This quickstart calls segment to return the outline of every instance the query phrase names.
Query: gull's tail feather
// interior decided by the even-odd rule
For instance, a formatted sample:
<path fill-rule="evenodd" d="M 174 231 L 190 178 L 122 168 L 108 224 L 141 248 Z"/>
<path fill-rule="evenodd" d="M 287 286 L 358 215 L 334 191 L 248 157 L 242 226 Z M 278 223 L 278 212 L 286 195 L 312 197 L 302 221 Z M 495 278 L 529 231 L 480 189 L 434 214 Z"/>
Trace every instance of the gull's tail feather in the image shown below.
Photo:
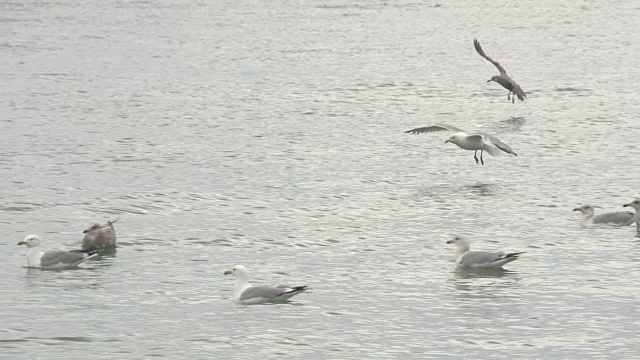
<path fill-rule="evenodd" d="M 499 149 L 491 145 L 490 145 L 486 144 L 488 145 L 484 148 L 484 151 L 488 152 L 490 155 L 494 156 L 498 156 L 502 154 L 502 151 Z"/>
<path fill-rule="evenodd" d="M 512 91 L 517 96 L 519 100 L 524 101 L 526 96 L 526 94 L 521 88 L 518 84 L 515 84 Z"/>
<path fill-rule="evenodd" d="M 100 253 L 99 252 L 98 248 L 89 248 L 91 249 L 86 249 L 70 250 L 70 252 L 81 253 L 86 254 L 85 259 L 91 258 L 96 256 Z"/>

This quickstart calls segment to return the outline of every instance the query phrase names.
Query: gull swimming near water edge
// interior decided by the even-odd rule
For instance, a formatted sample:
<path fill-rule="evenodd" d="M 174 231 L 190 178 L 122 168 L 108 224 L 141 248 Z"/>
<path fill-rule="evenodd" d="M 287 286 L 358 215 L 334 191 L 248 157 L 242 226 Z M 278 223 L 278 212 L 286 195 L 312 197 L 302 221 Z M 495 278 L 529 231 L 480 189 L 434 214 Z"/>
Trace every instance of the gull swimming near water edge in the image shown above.
<path fill-rule="evenodd" d="M 631 202 L 623 205 L 623 207 L 631 207 L 635 209 L 635 220 L 636 224 L 637 236 L 640 237 L 640 198 L 636 198 Z"/>
<path fill-rule="evenodd" d="M 507 145 L 494 136 L 482 133 L 468 134 L 463 130 L 453 126 L 441 124 L 438 124 L 433 126 L 429 126 L 412 129 L 404 132 L 413 134 L 428 133 L 442 131 L 448 131 L 453 132 L 445 143 L 451 142 L 463 149 L 470 150 L 474 150 L 474 158 L 477 164 L 479 163 L 477 155 L 477 151 L 480 151 L 480 163 L 484 166 L 483 156 L 483 152 L 487 151 L 490 155 L 495 156 L 499 155 L 502 151 L 517 156 L 517 154 Z"/>
<path fill-rule="evenodd" d="M 116 242 L 116 233 L 115 229 L 113 225 L 117 220 L 112 221 L 107 221 L 106 225 L 101 225 L 97 223 L 94 223 L 88 228 L 83 231 L 84 235 L 82 242 L 82 249 L 86 249 L 101 248 L 115 246 Z"/>
<path fill-rule="evenodd" d="M 53 269 L 59 269 L 72 268 L 77 266 L 84 261 L 97 255 L 98 253 L 96 249 L 80 250 L 72 250 L 68 251 L 64 250 L 55 250 L 41 251 L 40 247 L 41 243 L 39 237 L 36 235 L 30 235 L 18 242 L 18 245 L 25 245 L 28 247 L 27 254 L 27 267 Z"/>
<path fill-rule="evenodd" d="M 482 268 L 500 268 L 504 265 L 517 259 L 520 254 L 523 254 L 523 252 L 510 253 L 482 251 L 470 251 L 470 241 L 467 239 L 456 235 L 453 240 L 447 241 L 447 244 L 457 244 L 456 254 L 457 256 L 456 262 L 459 267 Z"/>
<path fill-rule="evenodd" d="M 496 81 L 496 82 L 509 91 L 508 96 L 508 100 L 512 100 L 513 104 L 515 101 L 516 95 L 522 102 L 526 96 L 525 92 L 521 88 L 517 83 L 508 76 L 505 69 L 496 61 L 487 56 L 481 47 L 479 41 L 476 39 L 474 39 L 474 46 L 478 54 L 493 64 L 499 71 L 501 75 L 496 75 L 486 82 Z M 511 97 L 511 93 L 515 94 Z"/>
<path fill-rule="evenodd" d="M 252 286 L 248 281 L 249 276 L 246 268 L 241 265 L 237 265 L 231 270 L 225 271 L 223 275 L 232 275 L 236 277 L 236 282 L 234 286 L 233 293 L 234 300 L 241 304 L 257 304 L 271 302 L 282 302 L 308 289 L 308 286 L 296 286 L 292 287 L 283 285 L 275 286 Z"/>
<path fill-rule="evenodd" d="M 587 204 L 575 207 L 572 211 L 579 211 L 582 215 L 580 220 L 581 226 L 586 227 L 593 224 L 603 224 L 607 223 L 616 225 L 627 226 L 633 224 L 635 220 L 634 214 L 630 212 L 613 212 L 596 215 L 594 206 Z"/>

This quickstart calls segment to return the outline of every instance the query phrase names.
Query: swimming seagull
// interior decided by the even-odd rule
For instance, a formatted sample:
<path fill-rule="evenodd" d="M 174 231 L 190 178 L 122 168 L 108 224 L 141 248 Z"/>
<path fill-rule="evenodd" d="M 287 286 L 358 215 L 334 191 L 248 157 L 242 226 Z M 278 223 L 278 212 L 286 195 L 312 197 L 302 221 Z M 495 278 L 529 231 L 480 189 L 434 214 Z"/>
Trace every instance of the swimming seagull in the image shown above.
<path fill-rule="evenodd" d="M 55 269 L 72 268 L 77 266 L 84 261 L 97 255 L 98 253 L 96 249 L 84 250 L 72 250 L 68 251 L 62 250 L 50 250 L 42 252 L 40 248 L 40 240 L 38 236 L 34 235 L 30 235 L 18 242 L 18 245 L 25 245 L 28 247 L 27 256 L 27 267 Z"/>
<path fill-rule="evenodd" d="M 484 166 L 483 156 L 483 152 L 487 151 L 490 155 L 495 156 L 499 155 L 501 150 L 509 154 L 517 155 L 510 147 L 502 142 L 494 136 L 482 133 L 478 133 L 470 135 L 461 129 L 449 125 L 439 124 L 432 126 L 428 126 L 405 131 L 405 133 L 417 134 L 444 131 L 448 131 L 453 132 L 445 143 L 451 142 L 463 149 L 470 150 L 474 150 L 474 158 L 477 164 L 478 162 L 477 151 L 481 151 L 480 157 L 480 161 Z"/>
<path fill-rule="evenodd" d="M 512 100 L 512 104 L 515 100 L 516 95 L 522 102 L 526 96 L 526 95 L 519 85 L 508 76 L 505 69 L 496 61 L 487 56 L 481 47 L 477 39 L 474 39 L 474 46 L 477 52 L 484 58 L 496 66 L 500 73 L 500 75 L 496 75 L 486 82 L 494 81 L 498 83 L 506 89 L 509 90 L 508 96 L 508 100 Z M 511 99 L 511 94 L 512 92 L 514 95 Z"/>
<path fill-rule="evenodd" d="M 447 244 L 456 244 L 457 248 L 456 253 L 457 257 L 456 262 L 459 267 L 484 268 L 499 268 L 508 263 L 517 259 L 520 254 L 524 252 L 511 253 L 480 251 L 470 251 L 470 241 L 467 239 L 456 235 L 453 240 L 447 241 Z"/>
<path fill-rule="evenodd" d="M 97 223 L 94 223 L 88 228 L 83 231 L 84 235 L 82 242 L 82 249 L 104 248 L 105 247 L 115 246 L 116 242 L 116 234 L 115 229 L 113 225 L 117 220 L 112 221 L 107 221 L 106 225 L 101 225 Z"/>
<path fill-rule="evenodd" d="M 252 286 L 248 281 L 249 276 L 246 268 L 241 265 L 237 265 L 231 270 L 225 271 L 223 275 L 234 275 L 236 279 L 233 292 L 234 300 L 239 303 L 244 304 L 256 304 L 268 302 L 281 302 L 290 298 L 308 289 L 308 286 L 300 286 L 292 287 L 281 285 L 276 287 L 268 286 Z"/>
<path fill-rule="evenodd" d="M 598 224 L 611 223 L 616 225 L 627 226 L 633 224 L 635 221 L 633 212 L 618 212 L 606 213 L 598 215 L 595 214 L 595 207 L 588 204 L 584 204 L 573 209 L 573 211 L 580 211 L 582 215 L 580 220 L 581 226 L 586 227 L 592 224 Z"/>
<path fill-rule="evenodd" d="M 633 207 L 635 210 L 635 218 L 637 233 L 638 237 L 640 237 L 640 198 L 636 198 L 631 202 L 622 206 L 627 207 Z"/>

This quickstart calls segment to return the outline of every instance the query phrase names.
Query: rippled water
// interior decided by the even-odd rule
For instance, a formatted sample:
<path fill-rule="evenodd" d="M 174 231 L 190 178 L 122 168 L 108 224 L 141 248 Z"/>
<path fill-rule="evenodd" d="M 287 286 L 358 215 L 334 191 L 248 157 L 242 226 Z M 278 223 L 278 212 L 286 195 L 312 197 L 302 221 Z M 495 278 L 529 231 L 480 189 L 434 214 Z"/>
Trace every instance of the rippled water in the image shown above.
<path fill-rule="evenodd" d="M 0 209 L 3 291 L 0 301 L 0 358 L 131 358 L 461 358 L 631 358 L 640 356 L 636 339 L 639 328 L 640 242 L 632 227 L 580 229 L 574 205 L 587 202 L 615 212 L 640 193 L 636 170 L 640 155 L 638 36 L 634 31 L 640 11 L 637 1 L 477 1 L 435 2 L 387 1 L 262 2 L 92 1 L 79 3 L 65 0 L 0 2 L 0 44 L 1 58 L 0 116 Z M 24 268 L 24 250 L 15 243 L 29 233 L 38 233 L 47 247 L 70 248 L 79 244 L 87 223 L 117 218 L 118 251 L 90 261 L 78 270 L 46 271 Z M 446 134 L 405 135 L 402 131 L 438 122 L 495 133 L 520 156 L 485 157 L 486 166 L 476 165 L 471 154 L 444 142 Z M 288 305 L 239 307 L 230 299 L 233 280 L 221 274 L 235 264 L 248 266 L 254 282 L 312 286 Z M 456 273 L 453 248 L 445 243 L 454 233 L 472 237 L 474 249 L 500 249 L 527 252 L 504 272 Z M 510 104 L 500 86 L 485 83 L 497 70 L 477 55 L 471 44 L 475 36 L 528 92 L 527 101 Z"/>

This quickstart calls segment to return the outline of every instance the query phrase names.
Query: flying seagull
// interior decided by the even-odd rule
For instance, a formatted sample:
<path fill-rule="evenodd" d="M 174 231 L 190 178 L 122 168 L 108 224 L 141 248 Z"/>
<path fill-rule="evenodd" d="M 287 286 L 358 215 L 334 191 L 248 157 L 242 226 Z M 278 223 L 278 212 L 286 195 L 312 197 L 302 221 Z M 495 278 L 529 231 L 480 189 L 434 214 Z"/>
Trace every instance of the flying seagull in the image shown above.
<path fill-rule="evenodd" d="M 496 66 L 500 73 L 500 75 L 496 75 L 486 82 L 494 81 L 498 83 L 503 87 L 509 91 L 508 96 L 508 100 L 512 100 L 512 104 L 515 100 L 516 95 L 522 102 L 526 96 L 525 92 L 521 88 L 517 83 L 508 76 L 506 70 L 496 61 L 487 56 L 481 47 L 477 39 L 474 39 L 474 46 L 477 52 L 484 58 Z M 511 97 L 511 93 L 515 94 Z"/>
<path fill-rule="evenodd" d="M 499 268 L 508 263 L 518 259 L 518 256 L 524 252 L 510 253 L 499 252 L 479 251 L 470 251 L 470 242 L 468 239 L 457 236 L 452 240 L 447 241 L 447 244 L 456 244 L 457 248 L 456 253 L 457 257 L 456 262 L 459 267 L 484 268 Z"/>
<path fill-rule="evenodd" d="M 474 158 L 477 163 L 484 165 L 483 156 L 483 152 L 486 151 L 492 156 L 496 156 L 500 154 L 500 150 L 516 156 L 518 155 L 507 145 L 494 136 L 482 133 L 478 133 L 469 135 L 463 130 L 453 126 L 441 124 L 432 126 L 428 126 L 405 131 L 405 133 L 417 134 L 444 131 L 448 131 L 453 132 L 445 143 L 451 142 L 463 149 L 470 150 L 474 150 Z M 478 160 L 477 154 L 477 150 L 481 151 L 480 160 Z"/>
<path fill-rule="evenodd" d="M 54 269 L 72 268 L 75 267 L 86 260 L 95 256 L 99 253 L 95 249 L 83 250 L 72 250 L 68 251 L 64 250 L 55 250 L 41 251 L 40 246 L 40 240 L 38 236 L 34 235 L 30 235 L 18 242 L 18 245 L 25 245 L 28 247 L 27 256 L 27 263 L 28 267 Z"/>
<path fill-rule="evenodd" d="M 308 289 L 308 286 L 297 286 L 293 287 L 281 285 L 275 287 L 271 286 L 252 286 L 248 281 L 249 276 L 246 268 L 241 265 L 237 265 L 231 270 L 225 271 L 223 275 L 232 275 L 236 277 L 236 282 L 234 287 L 233 294 L 235 301 L 241 304 L 258 304 L 268 302 L 282 302 Z"/>
<path fill-rule="evenodd" d="M 580 221 L 582 227 L 586 227 L 592 224 L 598 224 L 609 223 L 622 226 L 627 226 L 633 224 L 635 220 L 634 214 L 630 212 L 615 212 L 596 215 L 595 211 L 595 207 L 588 204 L 584 204 L 573 209 L 573 211 L 580 211 L 582 215 Z"/>

